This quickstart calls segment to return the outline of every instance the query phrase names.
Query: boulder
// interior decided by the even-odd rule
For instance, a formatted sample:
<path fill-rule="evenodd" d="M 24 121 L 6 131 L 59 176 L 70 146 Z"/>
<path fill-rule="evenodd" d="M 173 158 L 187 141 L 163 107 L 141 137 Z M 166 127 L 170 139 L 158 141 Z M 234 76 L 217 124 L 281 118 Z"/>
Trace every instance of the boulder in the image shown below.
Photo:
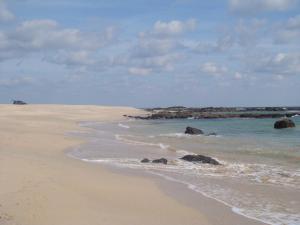
<path fill-rule="evenodd" d="M 196 128 L 190 127 L 186 127 L 185 134 L 196 135 L 203 134 L 205 133 L 201 130 Z"/>
<path fill-rule="evenodd" d="M 210 157 L 201 155 L 186 155 L 181 158 L 180 159 L 190 162 L 198 162 L 208 164 L 216 165 L 220 165 L 220 163 L 216 160 Z"/>
<path fill-rule="evenodd" d="M 282 119 L 275 122 L 274 127 L 276 129 L 290 128 L 295 127 L 295 123 L 290 119 L 284 118 L 286 119 Z"/>
<path fill-rule="evenodd" d="M 161 159 L 156 159 L 151 162 L 153 163 L 158 163 L 167 164 L 168 160 L 164 158 L 159 158 Z"/>
<path fill-rule="evenodd" d="M 141 163 L 149 163 L 151 161 L 147 158 L 145 158 L 141 160 Z"/>

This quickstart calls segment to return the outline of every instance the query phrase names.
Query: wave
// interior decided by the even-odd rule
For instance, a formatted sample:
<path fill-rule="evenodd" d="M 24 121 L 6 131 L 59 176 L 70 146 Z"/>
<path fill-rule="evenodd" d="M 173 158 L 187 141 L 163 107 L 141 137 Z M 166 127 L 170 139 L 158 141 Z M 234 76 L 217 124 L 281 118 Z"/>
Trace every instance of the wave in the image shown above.
<path fill-rule="evenodd" d="M 201 194 L 206 197 L 216 200 L 221 203 L 230 207 L 234 213 L 241 215 L 245 217 L 273 225 L 280 225 L 284 224 L 295 225 L 299 224 L 300 220 L 300 216 L 296 213 L 290 212 L 281 213 L 277 211 L 273 211 L 274 206 L 272 202 L 268 202 L 267 199 L 259 199 L 259 201 L 253 196 L 245 195 L 242 193 L 237 194 L 233 193 L 231 189 L 224 189 L 223 187 L 201 182 L 201 185 L 195 184 L 185 178 L 197 176 L 206 176 L 210 173 L 210 176 L 224 176 L 219 172 L 228 168 L 232 168 L 232 170 L 239 170 L 242 174 L 249 169 L 249 165 L 245 164 L 233 164 L 217 167 L 206 164 L 189 163 L 181 160 L 173 160 L 166 165 L 162 164 L 140 163 L 140 159 L 132 158 L 104 158 L 102 159 L 82 159 L 83 161 L 95 163 L 101 163 L 115 166 L 119 168 L 143 169 L 148 173 L 161 177 L 167 180 L 185 185 L 191 190 Z M 266 170 L 265 165 L 258 165 Z M 259 166 L 257 165 L 251 165 L 254 168 Z M 204 173 L 205 170 L 208 173 Z"/>
<path fill-rule="evenodd" d="M 219 138 L 223 136 L 221 135 L 204 135 L 206 134 L 193 135 L 182 133 L 168 133 L 164 134 L 160 134 L 159 136 L 161 137 L 176 138 L 189 138 L 202 137 L 217 138 L 215 137 Z M 153 136 L 151 137 L 156 137 L 154 136 Z"/>
<path fill-rule="evenodd" d="M 138 145 L 149 146 L 153 146 L 158 147 L 163 150 L 168 150 L 170 147 L 171 146 L 163 143 L 157 143 L 145 142 L 133 140 L 127 138 L 125 137 L 130 137 L 134 138 L 136 136 L 130 135 L 122 135 L 116 134 L 115 136 L 116 140 L 121 141 L 127 144 Z"/>
<path fill-rule="evenodd" d="M 122 124 L 123 123 L 119 123 L 118 126 L 122 128 L 129 129 L 130 129 L 130 126 Z"/>

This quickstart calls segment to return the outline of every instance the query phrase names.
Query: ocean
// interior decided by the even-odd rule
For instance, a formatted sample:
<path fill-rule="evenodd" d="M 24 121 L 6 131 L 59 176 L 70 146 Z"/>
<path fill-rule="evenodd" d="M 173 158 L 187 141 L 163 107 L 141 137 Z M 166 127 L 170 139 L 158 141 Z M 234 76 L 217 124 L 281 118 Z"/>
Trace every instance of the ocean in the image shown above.
<path fill-rule="evenodd" d="M 210 119 L 196 120 L 192 119 L 166 120 L 131 120 L 114 123 L 81 123 L 81 126 L 92 128 L 90 132 L 72 134 L 88 138 L 88 143 L 69 151 L 70 155 L 87 162 L 98 163 L 121 170 L 125 168 L 157 176 L 169 181 L 185 185 L 187 190 L 195 192 L 216 200 L 232 208 L 235 213 L 273 225 L 300 225 L 300 116 L 292 118 L 296 125 L 296 128 L 277 130 L 272 127 L 277 119 Z M 217 159 L 222 165 L 218 166 L 188 162 L 178 159 L 186 154 L 200 154 Z M 184 134 L 185 128 L 189 126 L 199 128 L 204 131 L 204 135 L 193 136 Z M 155 159 L 163 157 L 169 160 L 167 165 L 139 162 L 144 158 Z M 206 136 L 214 131 L 217 135 Z"/>

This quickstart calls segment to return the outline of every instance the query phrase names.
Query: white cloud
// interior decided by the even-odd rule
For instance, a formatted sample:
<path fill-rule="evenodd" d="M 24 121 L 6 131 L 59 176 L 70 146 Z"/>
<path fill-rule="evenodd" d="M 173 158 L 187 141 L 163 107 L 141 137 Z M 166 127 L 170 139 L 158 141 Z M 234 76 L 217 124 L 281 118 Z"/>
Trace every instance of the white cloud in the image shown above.
<path fill-rule="evenodd" d="M 0 79 L 0 87 L 2 86 L 6 87 L 10 87 L 20 85 L 29 84 L 33 84 L 37 82 L 31 77 L 29 76 L 20 76 L 18 77 L 8 78 L 4 79 Z"/>
<path fill-rule="evenodd" d="M 240 72 L 236 72 L 234 75 L 234 78 L 238 80 L 242 79 L 244 77 Z"/>
<path fill-rule="evenodd" d="M 183 21 L 175 20 L 168 22 L 157 21 L 154 25 L 153 29 L 153 33 L 155 34 L 162 35 L 176 35 L 181 34 L 187 31 L 192 31 L 196 29 L 197 25 L 197 21 L 194 19 L 189 19 L 191 20 Z"/>
<path fill-rule="evenodd" d="M 200 70 L 201 72 L 206 74 L 209 75 L 215 76 L 219 76 L 223 75 L 228 72 L 228 69 L 224 66 L 217 65 L 216 63 L 211 62 L 207 62 L 205 63 L 200 66 Z"/>
<path fill-rule="evenodd" d="M 140 38 L 137 43 L 134 47 L 132 51 L 132 56 L 135 57 L 150 57 L 162 55 L 166 54 L 180 47 L 180 45 L 177 40 L 169 39 L 161 39 L 149 37 L 148 38 L 144 37 Z"/>
<path fill-rule="evenodd" d="M 2 2 L 0 0 L 0 23 L 3 22 L 5 22 L 13 20 L 15 17 L 13 13 L 7 9 L 6 5 Z"/>
<path fill-rule="evenodd" d="M 151 73 L 152 71 L 152 70 L 148 68 L 136 67 L 130 67 L 128 70 L 129 73 L 133 75 L 147 75 Z"/>
<path fill-rule="evenodd" d="M 258 55 L 254 58 L 246 62 L 249 70 L 256 74 L 258 73 L 262 74 L 275 75 L 273 76 L 279 75 L 283 76 L 296 75 L 300 74 L 300 54 L 298 53 L 284 53 L 280 53 L 272 54 L 268 54 Z"/>
<path fill-rule="evenodd" d="M 110 27 L 100 33 L 93 33 L 83 32 L 78 29 L 62 28 L 55 20 L 31 20 L 29 21 L 24 21 L 14 29 L 9 31 L 0 32 L 0 61 L 13 58 L 23 57 L 23 56 L 38 52 L 49 55 L 50 54 L 56 54 L 62 52 L 71 51 L 67 54 L 65 54 L 60 58 L 65 58 L 68 54 L 70 57 L 69 61 L 80 61 L 88 64 L 87 52 L 91 51 L 95 51 L 111 42 L 113 40 L 115 33 L 115 28 Z"/>
<path fill-rule="evenodd" d="M 286 22 L 281 24 L 277 27 L 274 29 L 276 29 L 275 36 L 275 42 L 278 43 L 282 44 L 283 43 L 295 43 L 299 45 L 300 35 L 300 15 L 297 15 L 297 16 L 289 18 Z"/>
<path fill-rule="evenodd" d="M 61 64 L 71 66 L 90 66 L 96 64 L 96 61 L 92 58 L 91 53 L 91 52 L 85 50 L 73 51 L 69 51 L 61 50 L 63 51 L 59 51 L 58 54 L 54 55 L 53 57 L 49 57 L 48 60 L 49 61 L 57 64 Z"/>
<path fill-rule="evenodd" d="M 251 13 L 259 11 L 284 11 L 289 9 L 296 4 L 298 0 L 229 0 L 229 5 L 231 10 L 237 12 L 247 13 L 251 12 Z"/>
<path fill-rule="evenodd" d="M 148 74 L 151 72 L 156 72 L 158 73 L 163 71 L 166 72 L 173 71 L 178 61 L 184 58 L 183 50 L 185 49 L 181 39 L 183 37 L 178 35 L 196 28 L 196 21 L 192 19 L 191 20 L 183 21 L 173 20 L 175 21 L 165 22 L 157 21 L 154 25 L 152 29 L 148 31 L 139 33 L 137 38 L 128 52 L 129 52 L 126 63 L 129 68 L 129 74 Z"/>

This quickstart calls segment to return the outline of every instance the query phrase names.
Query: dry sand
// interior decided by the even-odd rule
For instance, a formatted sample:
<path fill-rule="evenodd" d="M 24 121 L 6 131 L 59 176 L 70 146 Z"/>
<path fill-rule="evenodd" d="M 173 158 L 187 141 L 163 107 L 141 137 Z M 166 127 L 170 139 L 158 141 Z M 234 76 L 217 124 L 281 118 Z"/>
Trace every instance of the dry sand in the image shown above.
<path fill-rule="evenodd" d="M 68 131 L 84 129 L 78 126 L 78 121 L 106 121 L 121 120 L 123 114 L 129 114 L 142 113 L 134 108 L 118 107 L 44 105 L 0 105 L 0 225 L 7 225 L 103 225 L 141 225 L 154 224 L 175 225 L 210 224 L 205 216 L 195 209 L 187 206 L 164 194 L 153 181 L 144 178 L 120 175 L 108 171 L 97 165 L 85 163 L 68 157 L 64 153 L 65 149 L 79 144 L 84 141 L 63 135 Z"/>

